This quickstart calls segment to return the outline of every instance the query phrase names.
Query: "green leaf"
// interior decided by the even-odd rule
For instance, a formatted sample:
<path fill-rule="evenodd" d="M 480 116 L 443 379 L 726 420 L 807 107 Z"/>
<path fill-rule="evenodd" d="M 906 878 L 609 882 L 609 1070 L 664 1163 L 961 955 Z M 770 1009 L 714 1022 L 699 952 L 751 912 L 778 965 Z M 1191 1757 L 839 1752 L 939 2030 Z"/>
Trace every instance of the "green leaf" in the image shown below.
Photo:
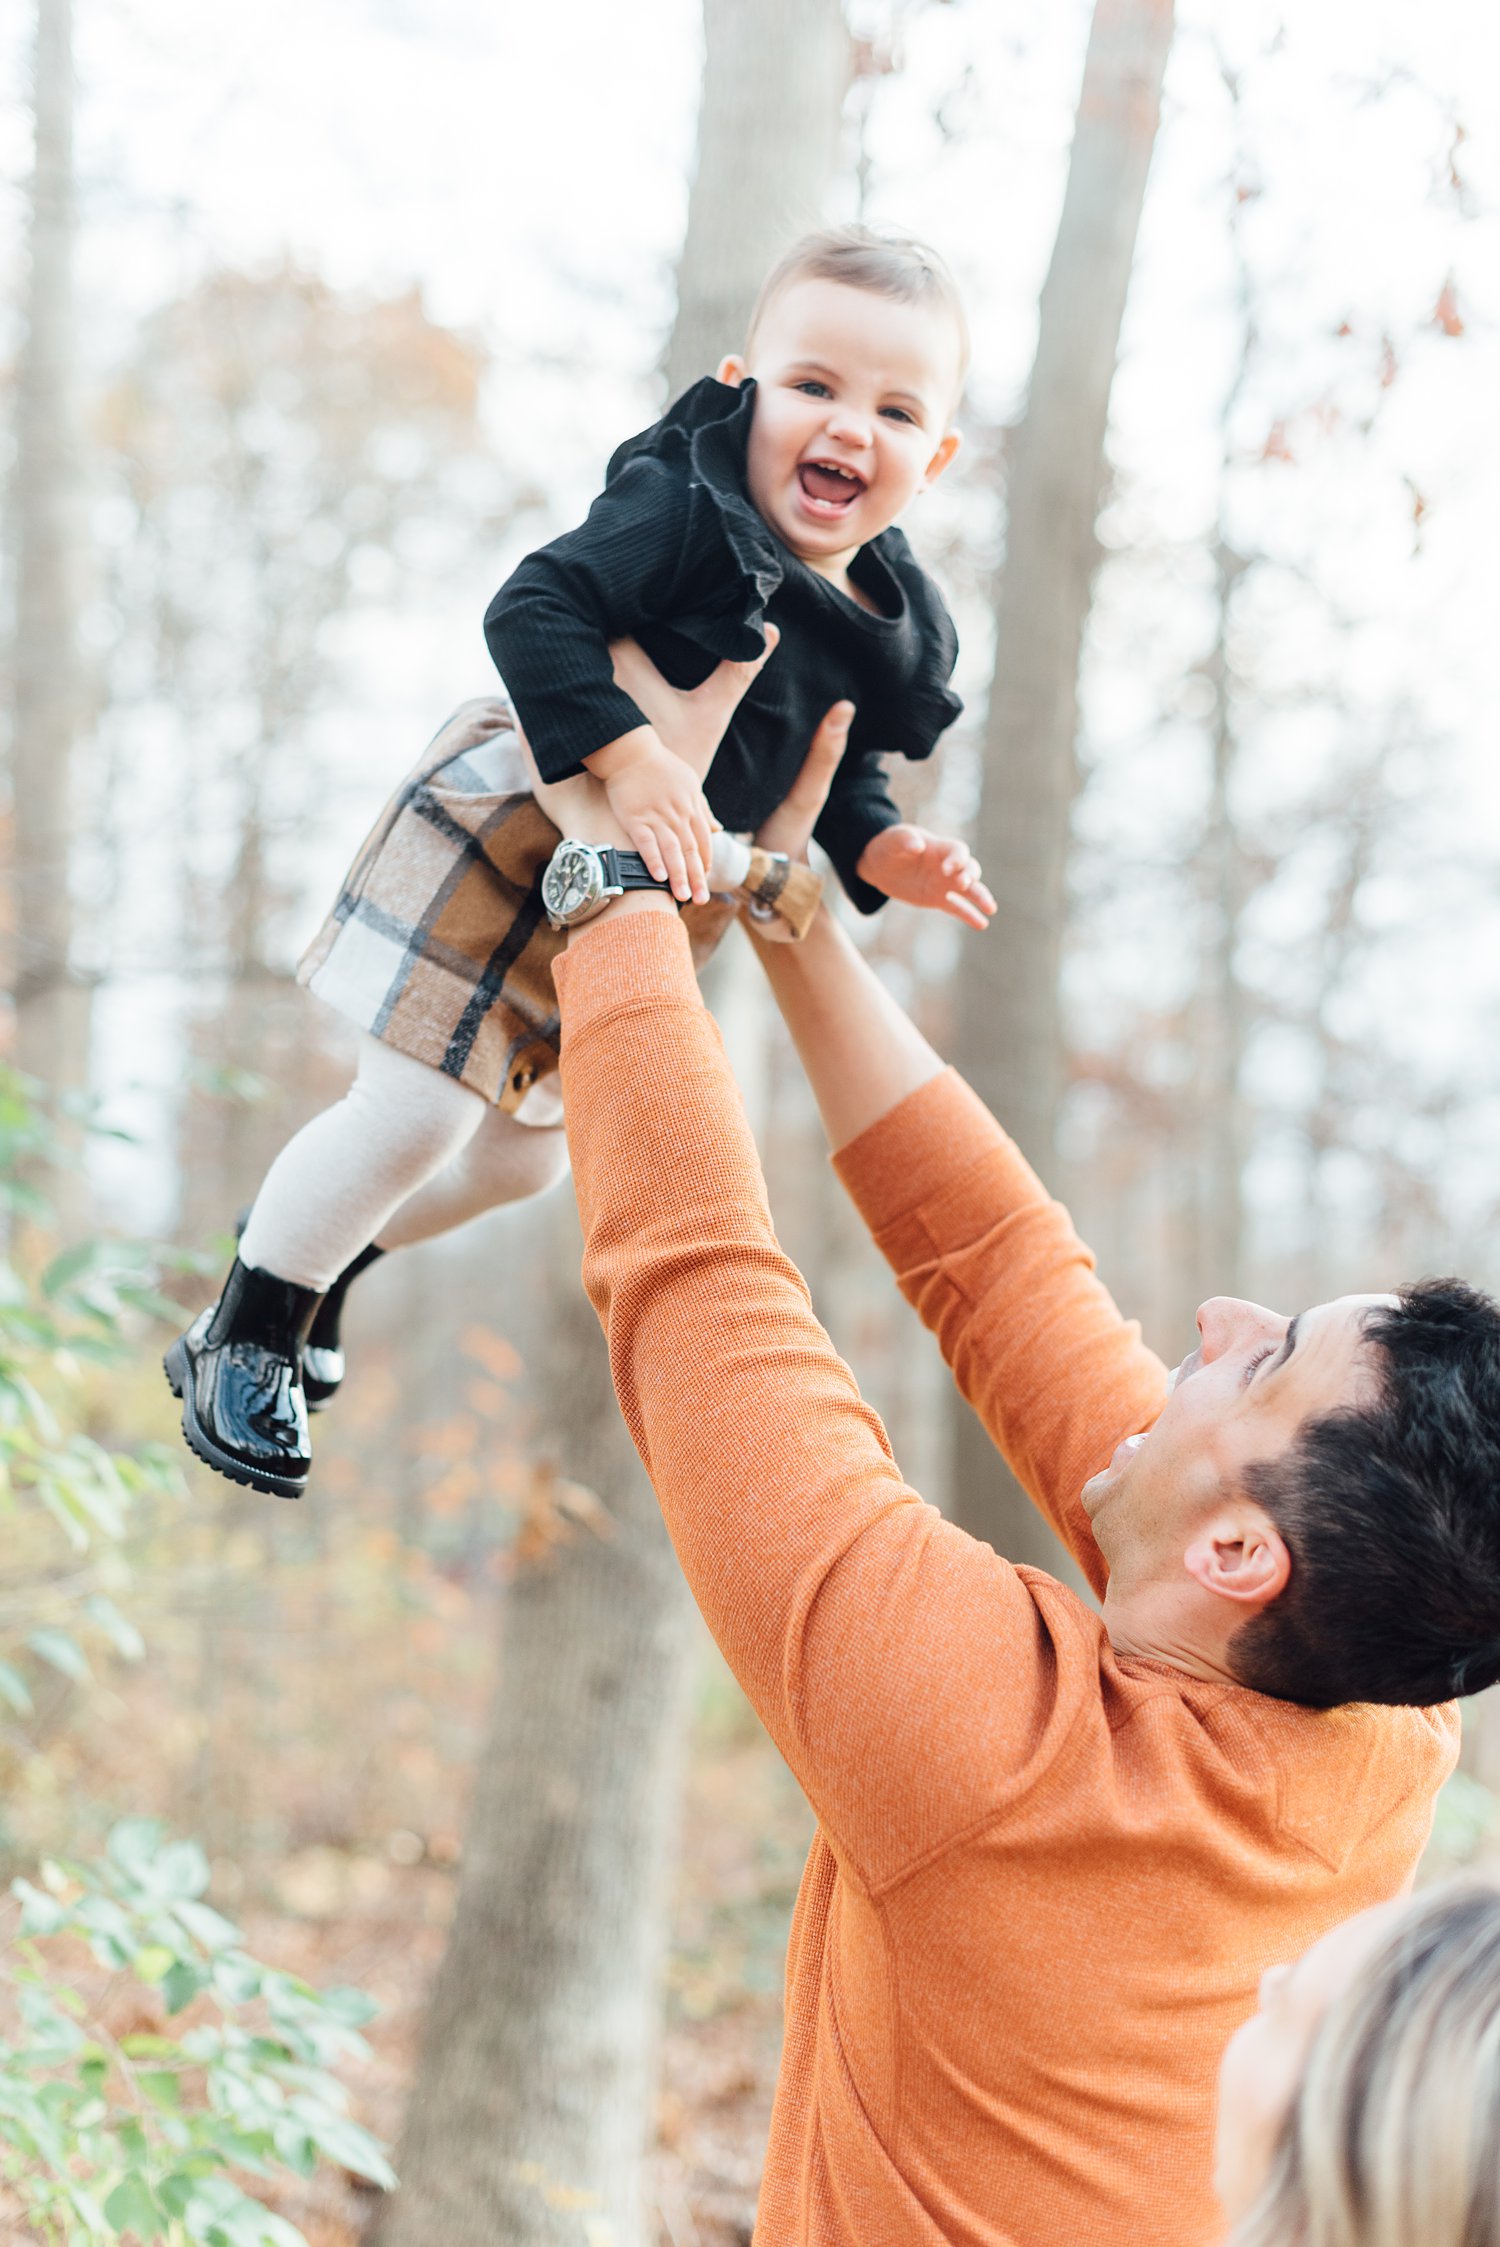
<path fill-rule="evenodd" d="M 52 1260 L 43 1273 L 41 1284 L 43 1294 L 50 1298 L 55 1297 L 72 1282 L 96 1266 L 103 1252 L 102 1244 L 86 1240 L 63 1251 Z"/>
<path fill-rule="evenodd" d="M 67 1914 L 57 1901 L 25 1879 L 17 1879 L 11 1883 L 11 1893 L 22 1903 L 22 1932 L 32 1935 L 51 1935 L 64 1924 Z"/>
<path fill-rule="evenodd" d="M 211 1953 L 222 1952 L 240 1941 L 240 1931 L 229 1921 L 210 1907 L 200 1902 L 187 1900 L 174 1905 L 174 1915 L 192 1936 Z"/>
<path fill-rule="evenodd" d="M 176 2040 L 156 2034 L 137 2031 L 120 2039 L 120 2049 L 132 2060 L 137 2059 L 176 2056 L 178 2049 Z"/>
<path fill-rule="evenodd" d="M 169 2015 L 174 2015 L 184 2009 L 199 1993 L 205 1985 L 207 1977 L 194 1963 L 176 1958 L 164 1976 L 161 1983 L 164 2004 Z"/>
<path fill-rule="evenodd" d="M 220 1952 L 212 1962 L 212 1975 L 216 1991 L 229 2005 L 238 2006 L 249 2002 L 259 1995 L 262 1984 L 262 1970 L 258 1963 L 239 1952 Z"/>
<path fill-rule="evenodd" d="M 87 1659 L 73 1638 L 62 1630 L 46 1627 L 32 1632 L 26 1642 L 31 1651 L 64 1675 L 77 1682 L 87 1682 L 91 1675 Z"/>
<path fill-rule="evenodd" d="M 130 2171 L 104 2201 L 104 2213 L 117 2233 L 134 2230 L 144 2242 L 157 2238 L 163 2226 L 163 2215 L 144 2178 L 137 2171 Z"/>
<path fill-rule="evenodd" d="M 352 1987 L 336 1986 L 320 1994 L 320 2008 L 325 2015 L 347 2027 L 360 2028 L 378 2015 L 380 2005 L 364 1991 Z"/>
<path fill-rule="evenodd" d="M 181 2084 L 177 2075 L 168 2071 L 147 2071 L 139 2074 L 136 2081 L 144 2094 L 162 2113 L 176 2113 L 182 2106 Z"/>
<path fill-rule="evenodd" d="M 328 2113 L 304 2118 L 308 2131 L 324 2154 L 355 2174 L 389 2190 L 395 2189 L 397 2179 L 378 2141 L 367 2131 L 344 2116 Z"/>
<path fill-rule="evenodd" d="M 159 1851 L 153 1870 L 153 1884 L 174 1898 L 197 1898 L 209 1884 L 210 1874 L 207 1857 L 199 1844 L 193 1841 L 170 1843 Z"/>
<path fill-rule="evenodd" d="M 0 1698 L 18 1714 L 27 1715 L 32 1714 L 34 1705 L 23 1678 L 11 1665 L 0 1661 Z"/>
<path fill-rule="evenodd" d="M 174 1951 L 164 1944 L 146 1944 L 136 1952 L 132 1960 L 132 1967 L 138 1978 L 150 1984 L 161 1983 L 178 1962 Z"/>
<path fill-rule="evenodd" d="M 106 1843 L 106 1853 L 111 1862 L 133 1882 L 139 1884 L 148 1880 L 163 1838 L 163 1828 L 160 1821 L 152 1818 L 130 1818 L 119 1822 L 112 1828 Z"/>

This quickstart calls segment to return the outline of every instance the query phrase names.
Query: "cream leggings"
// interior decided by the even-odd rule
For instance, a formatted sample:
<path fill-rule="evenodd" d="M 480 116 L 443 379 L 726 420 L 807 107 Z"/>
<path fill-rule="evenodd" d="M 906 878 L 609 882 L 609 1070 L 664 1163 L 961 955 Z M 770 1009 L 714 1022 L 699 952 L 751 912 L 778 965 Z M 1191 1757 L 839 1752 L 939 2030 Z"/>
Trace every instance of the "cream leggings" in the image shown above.
<path fill-rule="evenodd" d="M 384 1250 L 404 1246 L 450 1230 L 493 1207 L 536 1194 L 560 1177 L 568 1165 L 562 1125 L 520 1122 L 461 1084 L 366 1033 L 361 1040 L 356 1078 L 344 1098 L 308 1123 L 284 1148 L 268 1172 L 245 1227 L 238 1253 L 245 1264 L 305 1287 L 323 1291 L 372 1240 Z"/>

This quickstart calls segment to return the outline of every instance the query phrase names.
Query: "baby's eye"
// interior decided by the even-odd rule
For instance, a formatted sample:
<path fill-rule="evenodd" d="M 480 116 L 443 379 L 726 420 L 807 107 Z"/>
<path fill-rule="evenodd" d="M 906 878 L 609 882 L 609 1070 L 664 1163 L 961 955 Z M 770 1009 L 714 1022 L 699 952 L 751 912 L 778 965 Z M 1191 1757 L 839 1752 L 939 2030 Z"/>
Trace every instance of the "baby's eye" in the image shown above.
<path fill-rule="evenodd" d="M 910 425 L 915 425 L 916 417 L 906 409 L 898 406 L 892 406 L 881 409 L 882 414 L 887 418 L 891 418 Z"/>
<path fill-rule="evenodd" d="M 827 384 L 812 378 L 808 378 L 798 382 L 793 386 L 798 390 L 806 394 L 825 397 L 833 395 Z"/>

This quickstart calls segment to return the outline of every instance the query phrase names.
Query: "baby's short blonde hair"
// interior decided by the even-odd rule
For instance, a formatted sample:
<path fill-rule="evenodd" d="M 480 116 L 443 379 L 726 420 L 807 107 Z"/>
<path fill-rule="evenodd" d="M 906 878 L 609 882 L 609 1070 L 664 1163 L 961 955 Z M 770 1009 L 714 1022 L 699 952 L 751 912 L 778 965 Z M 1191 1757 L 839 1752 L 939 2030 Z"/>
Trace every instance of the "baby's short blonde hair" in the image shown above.
<path fill-rule="evenodd" d="M 771 302 L 791 283 L 805 279 L 823 279 L 943 313 L 954 324 L 960 344 L 959 387 L 961 392 L 970 357 L 970 336 L 962 299 L 950 268 L 934 249 L 912 236 L 852 224 L 815 231 L 800 238 L 782 256 L 762 285 L 749 321 L 746 348 L 751 349 L 758 326 Z"/>

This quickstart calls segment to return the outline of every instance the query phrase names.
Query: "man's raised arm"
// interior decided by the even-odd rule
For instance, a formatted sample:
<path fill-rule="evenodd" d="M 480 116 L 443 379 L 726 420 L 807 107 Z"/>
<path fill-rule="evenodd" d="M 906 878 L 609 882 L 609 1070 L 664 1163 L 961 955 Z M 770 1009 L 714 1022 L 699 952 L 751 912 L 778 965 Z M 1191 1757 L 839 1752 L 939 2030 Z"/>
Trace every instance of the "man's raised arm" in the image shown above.
<path fill-rule="evenodd" d="M 776 1242 L 753 1140 L 719 1036 L 697 989 L 685 933 L 662 898 L 636 892 L 575 933 L 558 967 L 564 1095 L 585 1243 L 584 1278 L 607 1335 L 617 1394 L 701 1611 L 844 1860 L 869 1885 L 890 1878 L 985 1815 L 1034 1760 L 1056 1752 L 1058 1658 L 1037 1653 L 1049 1627 L 1015 1570 L 924 1505 L 901 1479 L 882 1428 L 812 1313 L 805 1285 Z"/>
<path fill-rule="evenodd" d="M 982 1103 L 944 1063 L 826 911 L 801 945 L 760 945 L 761 958 L 812 1085 L 840 1174 L 909 1299 L 937 1336 L 961 1390 L 1041 1511 L 1066 1542 L 1098 1591 L 1104 1571 L 1078 1497 L 1085 1479 L 1105 1465 L 1120 1438 L 1150 1424 L 1164 1400 L 1165 1368 L 1116 1309 L 1063 1207 L 1053 1201 Z"/>

